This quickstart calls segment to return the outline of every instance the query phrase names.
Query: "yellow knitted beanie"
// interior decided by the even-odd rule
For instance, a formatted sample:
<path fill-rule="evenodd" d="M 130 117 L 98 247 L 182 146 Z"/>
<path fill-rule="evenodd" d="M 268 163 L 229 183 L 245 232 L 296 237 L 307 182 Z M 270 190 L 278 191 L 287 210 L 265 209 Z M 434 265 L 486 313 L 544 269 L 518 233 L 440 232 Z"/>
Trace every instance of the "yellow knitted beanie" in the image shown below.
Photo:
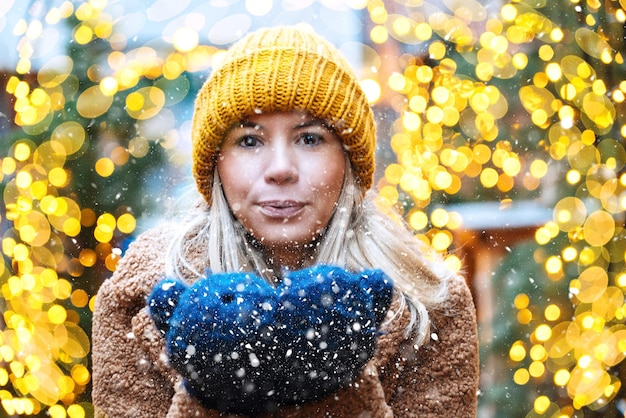
<path fill-rule="evenodd" d="M 211 205 L 214 167 L 219 147 L 227 130 L 245 117 L 256 113 L 300 110 L 333 123 L 338 135 L 343 141 L 351 162 L 354 175 L 363 194 L 372 186 L 376 143 L 375 123 L 372 111 L 354 73 L 345 58 L 325 39 L 304 29 L 295 27 L 276 27 L 259 30 L 248 35 L 234 45 L 227 51 L 220 67 L 215 69 L 200 91 L 196 100 L 192 129 L 193 156 L 192 169 L 198 190 Z"/>

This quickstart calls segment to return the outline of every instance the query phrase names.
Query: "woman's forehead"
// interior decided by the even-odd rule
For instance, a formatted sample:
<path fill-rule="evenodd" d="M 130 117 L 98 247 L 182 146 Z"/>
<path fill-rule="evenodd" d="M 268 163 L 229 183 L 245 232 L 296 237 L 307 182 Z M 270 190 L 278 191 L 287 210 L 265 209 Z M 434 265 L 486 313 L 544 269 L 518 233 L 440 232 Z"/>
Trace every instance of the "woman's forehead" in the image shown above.
<path fill-rule="evenodd" d="M 241 120 L 234 124 L 232 128 L 242 128 L 246 127 L 258 129 L 276 120 L 280 120 L 296 128 L 303 128 L 311 126 L 322 126 L 332 131 L 332 125 L 329 121 L 314 116 L 304 111 L 296 110 L 292 111 L 282 112 L 261 112 L 246 116 Z"/>

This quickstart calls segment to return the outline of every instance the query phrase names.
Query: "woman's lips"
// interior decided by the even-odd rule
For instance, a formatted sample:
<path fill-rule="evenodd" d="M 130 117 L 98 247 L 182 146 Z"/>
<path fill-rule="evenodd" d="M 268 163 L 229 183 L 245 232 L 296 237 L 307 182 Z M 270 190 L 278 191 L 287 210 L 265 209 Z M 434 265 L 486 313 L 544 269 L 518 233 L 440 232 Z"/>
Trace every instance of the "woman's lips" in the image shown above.
<path fill-rule="evenodd" d="M 288 218 L 292 217 L 298 214 L 306 205 L 302 202 L 294 201 L 265 201 L 257 203 L 260 208 L 261 213 L 268 217 L 273 218 L 277 218 L 281 219 Z"/>

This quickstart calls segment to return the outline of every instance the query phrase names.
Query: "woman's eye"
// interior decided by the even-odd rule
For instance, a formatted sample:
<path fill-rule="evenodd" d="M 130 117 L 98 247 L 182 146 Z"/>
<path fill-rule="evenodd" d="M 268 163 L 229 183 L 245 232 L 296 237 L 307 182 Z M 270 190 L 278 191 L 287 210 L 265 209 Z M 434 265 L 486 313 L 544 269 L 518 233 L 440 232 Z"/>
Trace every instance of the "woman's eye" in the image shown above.
<path fill-rule="evenodd" d="M 300 138 L 300 140 L 303 144 L 308 145 L 317 145 L 323 142 L 323 136 L 318 134 L 308 133 L 304 133 Z"/>
<path fill-rule="evenodd" d="M 254 147 L 258 145 L 259 141 L 257 137 L 250 135 L 245 135 L 239 139 L 239 144 L 243 147 Z"/>

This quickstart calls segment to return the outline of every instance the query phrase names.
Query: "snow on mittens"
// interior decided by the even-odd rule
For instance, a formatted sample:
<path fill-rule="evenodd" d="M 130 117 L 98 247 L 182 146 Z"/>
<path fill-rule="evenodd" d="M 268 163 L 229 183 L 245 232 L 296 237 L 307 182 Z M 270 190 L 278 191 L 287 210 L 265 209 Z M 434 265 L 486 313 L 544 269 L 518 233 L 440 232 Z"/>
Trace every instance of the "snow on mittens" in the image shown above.
<path fill-rule="evenodd" d="M 187 391 L 208 408 L 230 413 L 253 414 L 274 410 L 279 404 L 295 404 L 324 397 L 353 381 L 367 361 L 373 356 L 379 327 L 391 302 L 393 286 L 391 280 L 380 270 L 370 270 L 355 274 L 333 266 L 318 266 L 288 273 L 280 285 L 274 287 L 256 275 L 249 273 L 221 273 L 211 274 L 189 286 L 177 280 L 165 279 L 157 284 L 148 299 L 150 313 L 158 329 L 164 334 L 170 365 L 184 377 Z"/>

